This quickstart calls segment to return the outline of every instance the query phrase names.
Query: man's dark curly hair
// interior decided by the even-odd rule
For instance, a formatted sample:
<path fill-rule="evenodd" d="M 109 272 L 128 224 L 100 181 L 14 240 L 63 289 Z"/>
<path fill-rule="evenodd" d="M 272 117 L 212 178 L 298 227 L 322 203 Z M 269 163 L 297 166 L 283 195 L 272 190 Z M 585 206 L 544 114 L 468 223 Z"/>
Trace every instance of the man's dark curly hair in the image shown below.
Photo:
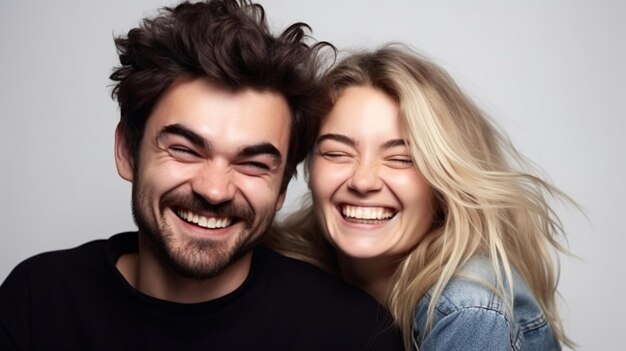
<path fill-rule="evenodd" d="M 173 8 L 164 7 L 155 18 L 144 19 L 140 26 L 129 31 L 127 35 L 115 39 L 121 65 L 115 69 L 109 78 L 116 82 L 111 95 L 119 102 L 121 117 L 120 124 L 133 159 L 137 161 L 139 147 L 147 120 L 156 104 L 170 85 L 179 77 L 193 77 L 204 78 L 218 86 L 235 91 L 246 88 L 275 91 L 285 96 L 291 111 L 291 126 L 289 148 L 281 190 L 285 190 L 296 169 L 312 146 L 318 130 L 321 116 L 329 106 L 327 95 L 319 79 L 322 62 L 321 48 L 334 48 L 324 41 L 313 45 L 306 44 L 310 27 L 304 23 L 293 24 L 277 37 L 271 34 L 266 21 L 263 6 L 244 0 L 209 0 L 204 2 L 194 3 L 185 2 Z"/>

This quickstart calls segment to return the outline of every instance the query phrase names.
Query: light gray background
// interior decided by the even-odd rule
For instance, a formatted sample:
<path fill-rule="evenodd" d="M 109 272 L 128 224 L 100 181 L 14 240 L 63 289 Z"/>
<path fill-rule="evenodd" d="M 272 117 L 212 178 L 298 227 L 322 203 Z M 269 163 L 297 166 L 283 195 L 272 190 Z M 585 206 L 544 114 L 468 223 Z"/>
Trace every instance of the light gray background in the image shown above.
<path fill-rule="evenodd" d="M 426 54 L 447 69 L 472 98 L 506 129 L 519 149 L 543 168 L 550 179 L 582 204 L 589 219 L 568 207 L 557 206 L 568 231 L 570 249 L 583 259 L 563 258 L 560 290 L 564 298 L 563 311 L 566 327 L 582 350 L 611 350 L 623 346 L 625 308 L 623 303 L 626 232 L 621 224 L 626 196 L 624 95 L 626 78 L 626 3 L 619 1 L 520 1 L 513 4 L 496 1 L 313 1 L 261 0 L 275 29 L 280 29 L 297 20 L 311 24 L 316 38 L 333 42 L 340 48 L 375 47 L 389 40 L 404 41 Z M 0 222 L 4 227 L 0 234 L 0 280 L 23 258 L 44 251 L 75 246 L 84 242 L 134 228 L 129 209 L 130 185 L 116 175 L 113 158 L 113 132 L 118 119 L 117 105 L 111 100 L 108 76 L 116 60 L 112 37 L 134 27 L 143 16 L 155 13 L 155 8 L 172 3 L 153 0 L 67 1 L 29 1 L 3 0 L 0 4 L 0 185 Z M 290 187 L 287 211 L 297 206 L 295 199 L 307 189 L 300 180 Z"/>

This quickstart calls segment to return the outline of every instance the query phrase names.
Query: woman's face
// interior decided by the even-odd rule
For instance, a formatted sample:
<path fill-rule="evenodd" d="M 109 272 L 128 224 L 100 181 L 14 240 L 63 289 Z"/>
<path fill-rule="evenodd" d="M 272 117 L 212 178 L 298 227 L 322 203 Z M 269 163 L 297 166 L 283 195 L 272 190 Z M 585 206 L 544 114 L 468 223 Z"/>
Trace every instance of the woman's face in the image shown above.
<path fill-rule="evenodd" d="M 310 182 L 315 208 L 328 239 L 345 255 L 357 258 L 368 258 L 394 256 L 405 253 L 416 245 L 431 226 L 433 215 L 433 191 L 413 163 L 400 125 L 398 104 L 385 93 L 371 87 L 356 86 L 346 88 L 323 123 L 310 164 Z"/>

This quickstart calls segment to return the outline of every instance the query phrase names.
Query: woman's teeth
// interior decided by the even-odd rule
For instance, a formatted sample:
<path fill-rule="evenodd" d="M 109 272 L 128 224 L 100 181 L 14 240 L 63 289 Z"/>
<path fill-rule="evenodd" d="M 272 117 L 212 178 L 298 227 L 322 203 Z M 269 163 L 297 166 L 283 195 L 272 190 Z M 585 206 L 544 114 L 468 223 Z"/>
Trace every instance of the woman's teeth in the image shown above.
<path fill-rule="evenodd" d="M 384 220 L 392 218 L 395 214 L 394 211 L 381 207 L 363 207 L 357 206 L 343 205 L 342 212 L 343 216 L 349 219 L 372 220 Z"/>

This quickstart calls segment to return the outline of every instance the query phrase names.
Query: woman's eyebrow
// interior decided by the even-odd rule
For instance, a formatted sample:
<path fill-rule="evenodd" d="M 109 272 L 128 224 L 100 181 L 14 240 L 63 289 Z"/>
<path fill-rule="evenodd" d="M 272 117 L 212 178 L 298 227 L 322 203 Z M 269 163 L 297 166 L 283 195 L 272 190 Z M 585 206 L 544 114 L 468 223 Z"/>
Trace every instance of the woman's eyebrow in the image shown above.
<path fill-rule="evenodd" d="M 406 146 L 407 144 L 407 142 L 403 139 L 391 139 L 383 144 L 381 148 L 383 149 L 394 148 L 392 147 L 402 146 Z"/>
<path fill-rule="evenodd" d="M 346 144 L 350 146 L 355 147 L 357 143 L 354 139 L 345 135 L 332 133 L 327 133 L 319 136 L 317 140 L 317 145 L 326 140 L 331 140 Z M 403 139 L 391 139 L 384 143 L 381 147 L 382 149 L 386 149 L 395 147 L 400 146 L 406 146 L 407 142 Z"/>
<path fill-rule="evenodd" d="M 342 134 L 327 133 L 327 134 L 320 135 L 317 139 L 316 143 L 319 144 L 324 141 L 327 140 L 331 140 L 346 144 L 350 146 L 355 147 L 356 146 L 356 142 L 354 139 Z"/>

